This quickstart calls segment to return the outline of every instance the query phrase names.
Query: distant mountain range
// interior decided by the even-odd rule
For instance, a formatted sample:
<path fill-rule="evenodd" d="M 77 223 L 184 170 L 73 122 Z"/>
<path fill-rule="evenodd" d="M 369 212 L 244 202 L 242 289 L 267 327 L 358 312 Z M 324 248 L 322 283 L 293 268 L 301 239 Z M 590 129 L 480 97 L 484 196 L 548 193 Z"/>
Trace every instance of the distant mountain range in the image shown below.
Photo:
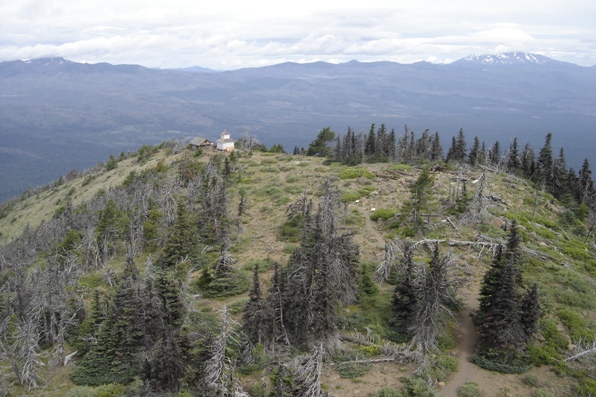
<path fill-rule="evenodd" d="M 497 139 L 506 147 L 515 135 L 523 145 L 527 140 L 539 149 L 547 132 L 554 132 L 554 147 L 565 146 L 568 163 L 575 166 L 586 157 L 596 164 L 596 88 L 596 68 L 578 66 L 527 52 L 467 57 L 450 64 L 374 62 L 364 63 L 356 61 L 340 64 L 318 62 L 305 64 L 291 63 L 229 71 L 215 71 L 199 67 L 173 70 L 152 69 L 137 65 L 83 64 L 57 58 L 1 62 L 0 70 L 0 201 L 15 195 L 27 188 L 46 183 L 74 168 L 85 169 L 108 156 L 172 138 L 188 139 L 196 135 L 214 139 L 226 128 L 235 139 L 246 130 L 268 146 L 280 142 L 290 151 L 295 145 L 306 146 L 326 125 L 342 135 L 350 127 L 367 132 L 372 123 L 381 123 L 401 134 L 405 125 L 419 133 L 427 129 L 440 132 L 445 147 L 461 127 L 470 142 L 476 134 L 489 145 Z"/>

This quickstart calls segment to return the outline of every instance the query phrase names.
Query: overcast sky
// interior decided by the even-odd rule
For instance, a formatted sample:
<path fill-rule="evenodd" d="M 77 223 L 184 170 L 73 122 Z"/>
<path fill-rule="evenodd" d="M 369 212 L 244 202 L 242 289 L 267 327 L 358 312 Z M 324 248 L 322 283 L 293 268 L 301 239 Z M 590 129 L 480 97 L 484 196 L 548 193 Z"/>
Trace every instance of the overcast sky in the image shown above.
<path fill-rule="evenodd" d="M 596 0 L 544 0 L 540 1 L 502 0 L 487 2 L 475 0 L 412 0 L 408 1 L 348 0 L 249 1 L 219 0 L 210 1 L 160 0 L 0 0 L 0 61 L 58 56 L 79 62 L 133 63 L 151 67 L 171 68 L 197 65 L 217 69 L 233 69 L 292 61 L 301 62 L 324 61 L 333 62 L 386 60 L 407 63 L 423 60 L 438 63 L 447 63 L 469 55 L 513 51 L 527 51 L 586 66 L 596 65 Z"/>

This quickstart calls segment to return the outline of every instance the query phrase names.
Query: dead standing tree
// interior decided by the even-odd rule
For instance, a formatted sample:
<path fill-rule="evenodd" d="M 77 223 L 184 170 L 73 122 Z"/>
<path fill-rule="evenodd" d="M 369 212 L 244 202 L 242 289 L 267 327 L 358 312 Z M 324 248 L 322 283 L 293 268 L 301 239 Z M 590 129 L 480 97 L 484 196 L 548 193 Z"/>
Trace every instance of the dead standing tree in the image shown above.
<path fill-rule="evenodd" d="M 208 388 L 206 396 L 212 397 L 222 397 L 226 396 L 235 397 L 248 397 L 248 394 L 243 391 L 235 373 L 235 363 L 227 354 L 229 348 L 231 344 L 241 345 L 243 342 L 241 336 L 232 330 L 239 325 L 228 314 L 227 306 L 224 306 L 220 312 L 222 324 L 219 333 L 216 337 L 211 347 L 211 354 L 205 369 L 205 375 L 207 382 Z"/>
<path fill-rule="evenodd" d="M 447 322 L 453 318 L 453 309 L 457 307 L 459 302 L 456 296 L 456 289 L 457 283 L 453 278 L 453 271 L 454 263 L 450 254 L 440 255 L 438 245 L 434 244 L 431 248 L 431 260 L 429 266 L 422 265 L 417 268 L 419 284 L 417 295 L 418 308 L 413 318 L 412 327 L 414 335 L 412 342 L 425 354 L 433 353 L 438 351 L 438 337 L 445 329 Z"/>
<path fill-rule="evenodd" d="M 486 195 L 486 174 L 484 171 L 477 180 L 472 181 L 473 184 L 477 184 L 476 190 L 467 210 L 461 217 L 461 222 L 465 224 L 470 224 L 482 222 L 489 214 L 488 209 L 490 201 Z"/>

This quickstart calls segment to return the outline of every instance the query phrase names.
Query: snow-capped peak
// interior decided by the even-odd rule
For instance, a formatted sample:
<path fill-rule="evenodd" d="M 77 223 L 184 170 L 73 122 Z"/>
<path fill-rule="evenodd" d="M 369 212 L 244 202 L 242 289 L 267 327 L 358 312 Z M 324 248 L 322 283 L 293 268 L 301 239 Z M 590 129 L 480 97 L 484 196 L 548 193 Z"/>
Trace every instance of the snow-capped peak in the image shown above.
<path fill-rule="evenodd" d="M 558 62 L 550 58 L 541 55 L 524 52 L 507 52 L 509 53 L 474 55 L 471 55 L 455 62 L 460 64 L 469 63 L 480 64 L 486 66 L 513 65 L 542 65 L 552 63 L 558 63 Z"/>

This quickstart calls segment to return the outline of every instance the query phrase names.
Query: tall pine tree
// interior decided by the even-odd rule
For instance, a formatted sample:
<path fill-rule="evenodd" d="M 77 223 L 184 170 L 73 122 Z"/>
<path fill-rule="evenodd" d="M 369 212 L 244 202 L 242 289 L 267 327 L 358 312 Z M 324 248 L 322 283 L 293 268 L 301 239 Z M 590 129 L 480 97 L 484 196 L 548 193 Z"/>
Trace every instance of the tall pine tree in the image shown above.
<path fill-rule="evenodd" d="M 520 245 L 521 241 L 515 220 L 513 220 L 505 250 L 498 249 L 491 268 L 485 274 L 480 294 L 480 304 L 476 319 L 478 329 L 479 339 L 474 360 L 478 364 L 485 368 L 502 372 L 524 372 L 529 366 L 528 348 L 538 320 L 539 307 L 536 286 L 526 295 L 522 286 L 521 264 L 522 258 Z"/>

